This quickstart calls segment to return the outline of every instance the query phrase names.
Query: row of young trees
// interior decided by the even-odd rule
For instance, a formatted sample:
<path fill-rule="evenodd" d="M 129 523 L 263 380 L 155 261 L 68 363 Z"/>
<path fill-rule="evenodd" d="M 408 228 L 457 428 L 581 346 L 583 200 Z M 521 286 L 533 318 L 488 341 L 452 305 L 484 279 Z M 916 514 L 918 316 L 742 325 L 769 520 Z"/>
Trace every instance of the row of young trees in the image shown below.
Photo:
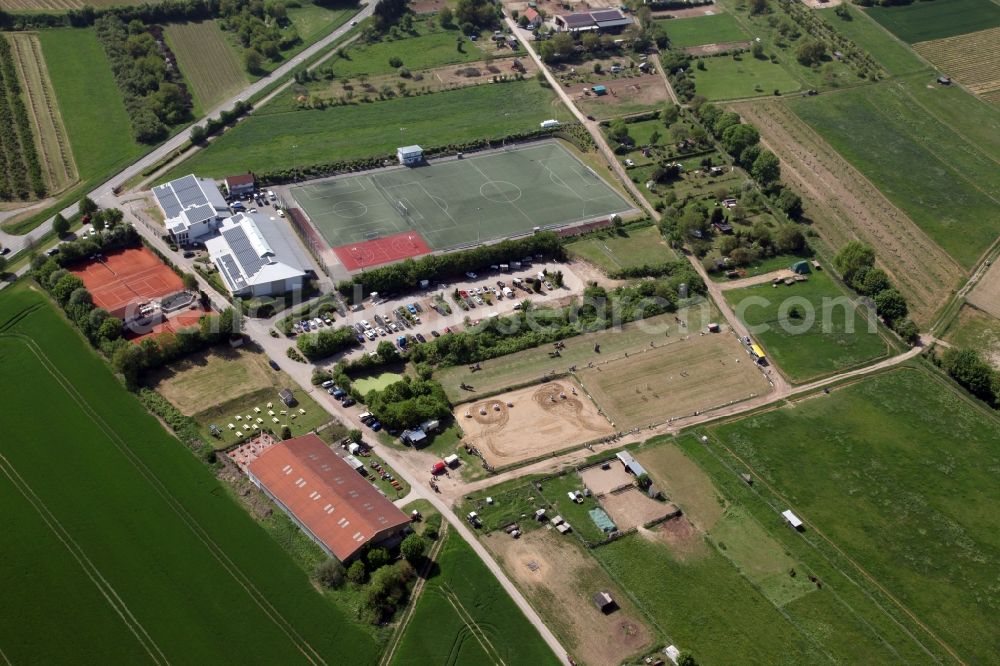
<path fill-rule="evenodd" d="M 40 198 L 45 196 L 46 188 L 42 175 L 40 162 L 33 138 L 30 121 L 23 101 L 10 43 L 5 39 L 0 39 L 0 103 L 0 200 L 27 199 L 33 196 Z"/>
<path fill-rule="evenodd" d="M 133 20 L 127 25 L 115 15 L 106 15 L 94 22 L 95 33 L 108 56 L 116 83 L 123 95 L 135 139 L 142 143 L 155 143 L 166 137 L 169 128 L 190 119 L 194 102 L 159 31 L 155 32 L 140 20 Z"/>
<path fill-rule="evenodd" d="M 492 265 L 506 264 L 527 257 L 543 256 L 548 260 L 561 260 L 565 258 L 565 250 L 558 236 L 551 232 L 541 232 L 522 239 L 503 241 L 497 244 L 480 246 L 472 249 L 439 255 L 431 254 L 415 260 L 411 259 L 365 271 L 337 285 L 337 290 L 352 302 L 358 290 L 363 296 L 375 292 L 383 294 L 414 290 L 422 280 L 428 280 L 433 283 L 462 275 L 467 272 L 482 270 Z"/>

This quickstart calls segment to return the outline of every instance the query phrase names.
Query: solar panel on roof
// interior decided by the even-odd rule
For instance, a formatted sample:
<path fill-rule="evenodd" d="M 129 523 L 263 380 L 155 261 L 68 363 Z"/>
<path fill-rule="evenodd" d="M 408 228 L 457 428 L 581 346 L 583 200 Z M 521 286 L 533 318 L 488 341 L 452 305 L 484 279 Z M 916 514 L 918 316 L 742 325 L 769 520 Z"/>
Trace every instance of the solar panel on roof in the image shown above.
<path fill-rule="evenodd" d="M 248 277 L 255 275 L 267 262 L 257 253 L 241 225 L 223 229 L 222 233 L 241 268 L 244 275 Z"/>
<path fill-rule="evenodd" d="M 227 254 L 221 256 L 220 260 L 226 273 L 229 278 L 230 282 L 236 290 L 242 289 L 247 285 L 239 270 L 237 263 L 232 255 Z"/>

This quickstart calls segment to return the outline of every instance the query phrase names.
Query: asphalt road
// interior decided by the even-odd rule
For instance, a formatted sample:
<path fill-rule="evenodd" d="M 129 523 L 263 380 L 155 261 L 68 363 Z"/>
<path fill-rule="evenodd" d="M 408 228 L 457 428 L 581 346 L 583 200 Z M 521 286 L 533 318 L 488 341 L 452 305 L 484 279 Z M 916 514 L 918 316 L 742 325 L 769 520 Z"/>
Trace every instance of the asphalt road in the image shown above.
<path fill-rule="evenodd" d="M 113 192 L 114 188 L 139 174 L 188 142 L 192 127 L 203 124 L 208 119 L 218 118 L 222 111 L 231 109 L 237 101 L 248 99 L 261 91 L 342 37 L 352 29 L 351 21 L 359 22 L 372 14 L 377 0 L 364 6 L 351 20 L 284 63 L 270 74 L 251 84 L 221 103 L 206 115 L 190 125 L 87 194 L 101 207 L 114 207 L 116 203 Z M 14 255 L 23 249 L 28 238 L 42 236 L 51 229 L 52 217 L 24 236 L 13 235 L 0 230 L 0 245 L 8 247 Z M 73 204 L 60 211 L 67 219 L 77 213 L 77 203 Z"/>

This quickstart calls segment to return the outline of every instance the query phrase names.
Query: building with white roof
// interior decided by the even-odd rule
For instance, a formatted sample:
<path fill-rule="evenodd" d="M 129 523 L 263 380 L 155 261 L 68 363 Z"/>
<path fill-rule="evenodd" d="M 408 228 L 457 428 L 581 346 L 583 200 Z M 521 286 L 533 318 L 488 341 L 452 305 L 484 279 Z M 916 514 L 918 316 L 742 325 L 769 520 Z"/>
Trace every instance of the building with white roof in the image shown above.
<path fill-rule="evenodd" d="M 238 213 L 224 221 L 219 229 L 219 236 L 206 240 L 205 245 L 225 284 L 235 297 L 255 297 L 275 295 L 301 290 L 305 285 L 308 262 L 303 252 L 294 239 L 290 239 L 286 229 L 281 229 L 279 221 L 261 214 Z"/>
<path fill-rule="evenodd" d="M 166 228 L 178 245 L 186 245 L 203 240 L 221 226 L 222 220 L 230 214 L 227 202 L 213 180 L 197 178 L 193 175 L 188 175 L 153 188 L 153 194 L 164 215 Z"/>
<path fill-rule="evenodd" d="M 421 164 L 424 161 L 423 150 L 419 145 L 397 147 L 397 157 L 401 165 L 412 166 Z"/>

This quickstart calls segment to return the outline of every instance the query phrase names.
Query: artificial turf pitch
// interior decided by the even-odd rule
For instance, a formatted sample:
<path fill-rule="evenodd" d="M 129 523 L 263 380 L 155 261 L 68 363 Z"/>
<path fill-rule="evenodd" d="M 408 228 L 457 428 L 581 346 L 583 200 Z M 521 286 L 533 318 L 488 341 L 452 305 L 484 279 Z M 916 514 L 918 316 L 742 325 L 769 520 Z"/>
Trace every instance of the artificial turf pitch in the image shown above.
<path fill-rule="evenodd" d="M 346 249 L 348 254 L 358 244 L 389 236 L 411 237 L 417 255 L 421 238 L 429 249 L 438 250 L 531 232 L 535 227 L 553 227 L 622 213 L 633 208 L 602 179 L 554 141 L 526 147 L 411 168 L 403 168 L 340 178 L 294 188 L 290 193 L 326 241 L 334 248 Z"/>

